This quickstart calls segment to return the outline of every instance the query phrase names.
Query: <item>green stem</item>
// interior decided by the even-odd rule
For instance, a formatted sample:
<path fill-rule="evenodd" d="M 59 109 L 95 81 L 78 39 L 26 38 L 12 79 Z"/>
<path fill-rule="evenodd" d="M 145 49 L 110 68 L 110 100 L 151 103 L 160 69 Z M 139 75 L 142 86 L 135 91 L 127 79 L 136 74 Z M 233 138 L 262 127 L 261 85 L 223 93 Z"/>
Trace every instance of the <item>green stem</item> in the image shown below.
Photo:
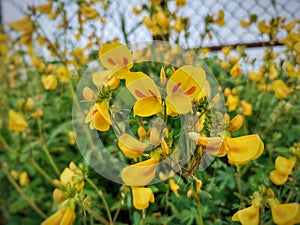
<path fill-rule="evenodd" d="M 203 225 L 203 219 L 202 215 L 201 204 L 198 194 L 195 191 L 193 186 L 192 189 L 192 195 L 197 207 L 197 212 L 199 220 L 199 225 Z"/>
<path fill-rule="evenodd" d="M 2 163 L 2 169 L 4 173 L 8 179 L 11 184 L 16 190 L 20 195 L 28 204 L 33 210 L 43 218 L 45 219 L 48 216 L 43 212 L 42 212 L 32 199 L 24 193 L 24 192 L 16 182 L 10 174 L 8 170 L 7 165 L 6 163 Z"/>
<path fill-rule="evenodd" d="M 37 171 L 39 173 L 49 182 L 52 184 L 53 183 L 53 179 L 47 174 L 47 172 L 40 167 L 39 164 L 37 164 L 33 158 L 29 158 L 29 161 Z"/>
<path fill-rule="evenodd" d="M 42 148 L 49 162 L 57 175 L 59 176 L 60 174 L 59 170 L 52 157 L 49 151 L 44 142 L 43 140 L 41 144 L 42 146 Z"/>
<path fill-rule="evenodd" d="M 110 225 L 110 224 L 106 219 L 99 215 L 89 207 L 85 205 L 84 204 L 84 209 L 93 217 L 105 225 Z"/>
<path fill-rule="evenodd" d="M 13 149 L 12 150 L 5 140 L 1 134 L 0 136 L 0 142 L 2 145 L 4 151 L 9 153 L 13 153 L 11 154 L 17 155 L 17 151 L 16 153 Z"/>
<path fill-rule="evenodd" d="M 241 183 L 241 174 L 240 167 L 238 164 L 236 167 L 237 171 L 237 175 L 236 173 L 237 179 L 238 192 L 239 196 L 241 205 L 243 209 L 245 208 L 245 204 L 243 200 L 243 197 Z"/>
<path fill-rule="evenodd" d="M 116 211 L 113 218 L 113 224 L 117 223 L 116 222 L 121 209 L 123 207 L 125 199 L 125 193 L 122 192 L 121 194 L 121 198 L 120 203 L 117 210 Z"/>
<path fill-rule="evenodd" d="M 93 182 L 93 181 L 88 178 L 86 178 L 86 180 L 97 193 L 101 199 L 103 203 L 107 213 L 109 220 L 110 224 L 113 224 L 113 222 L 109 207 L 105 198 L 101 190 L 97 188 L 97 187 Z"/>

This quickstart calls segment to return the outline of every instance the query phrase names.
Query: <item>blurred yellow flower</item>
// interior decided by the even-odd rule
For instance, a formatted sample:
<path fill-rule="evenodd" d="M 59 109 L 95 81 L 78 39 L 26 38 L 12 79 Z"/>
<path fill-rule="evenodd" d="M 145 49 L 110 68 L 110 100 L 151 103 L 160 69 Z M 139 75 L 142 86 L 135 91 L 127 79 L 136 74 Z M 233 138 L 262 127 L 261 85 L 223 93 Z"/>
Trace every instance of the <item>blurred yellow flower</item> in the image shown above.
<path fill-rule="evenodd" d="M 295 47 L 293 47 L 295 51 L 296 51 L 299 56 L 300 54 L 300 41 L 299 41 L 293 46 Z"/>
<path fill-rule="evenodd" d="M 31 33 L 33 30 L 33 24 L 31 20 L 29 15 L 26 15 L 25 17 L 19 20 L 17 20 L 13 22 L 8 24 L 9 27 L 14 30 L 26 33 Z"/>
<path fill-rule="evenodd" d="M 87 5 L 83 5 L 82 7 L 81 5 L 81 11 L 83 15 L 86 19 L 93 19 L 97 18 L 99 14 L 97 10 L 96 9 L 91 7 Z"/>
<path fill-rule="evenodd" d="M 67 208 L 59 210 L 55 213 L 42 222 L 41 225 L 72 225 L 76 217 L 74 210 L 68 207 Z"/>
<path fill-rule="evenodd" d="M 75 132 L 73 131 L 69 131 L 68 133 L 69 143 L 70 145 L 74 145 L 76 140 L 75 138 L 76 136 L 75 137 Z"/>
<path fill-rule="evenodd" d="M 29 118 L 35 119 L 39 118 L 43 116 L 43 110 L 39 109 L 37 110 L 29 116 L 31 117 Z"/>
<path fill-rule="evenodd" d="M 261 33 L 270 33 L 271 32 L 271 28 L 267 25 L 266 24 L 264 21 L 262 21 L 258 23 L 258 28 Z"/>
<path fill-rule="evenodd" d="M 177 17 L 175 20 L 174 24 L 174 28 L 177 33 L 180 33 L 184 28 L 183 20 L 182 17 Z"/>
<path fill-rule="evenodd" d="M 218 25 L 220 26 L 224 26 L 225 24 L 224 15 L 224 11 L 223 10 L 219 10 L 218 12 L 218 16 L 213 22 Z"/>
<path fill-rule="evenodd" d="M 264 73 L 260 72 L 249 72 L 248 75 L 250 80 L 257 82 L 262 80 L 264 76 Z"/>
<path fill-rule="evenodd" d="M 140 187 L 131 187 L 132 190 L 133 204 L 136 209 L 141 210 L 148 208 L 149 204 L 149 202 L 154 203 L 155 199 L 152 191 L 150 188 Z"/>
<path fill-rule="evenodd" d="M 221 51 L 224 56 L 226 56 L 230 53 L 231 49 L 231 46 L 226 46 L 222 48 Z"/>
<path fill-rule="evenodd" d="M 282 98 L 286 98 L 292 91 L 292 89 L 287 86 L 284 82 L 284 81 L 280 79 L 281 80 L 275 80 L 272 84 L 272 89 L 273 89 L 275 93 L 275 97 L 282 99 Z"/>
<path fill-rule="evenodd" d="M 252 21 L 240 20 L 240 24 L 242 28 L 246 28 L 250 26 L 251 22 Z"/>
<path fill-rule="evenodd" d="M 56 72 L 57 76 L 60 78 L 61 82 L 69 82 L 69 78 L 72 76 L 72 72 L 68 69 L 67 70 L 66 66 L 61 66 L 57 68 L 55 72 Z"/>
<path fill-rule="evenodd" d="M 109 130 L 110 126 L 112 123 L 110 116 L 109 109 L 109 107 L 104 103 L 95 103 L 94 105 L 87 115 L 85 119 L 85 123 L 90 123 L 90 129 L 95 129 L 101 131 L 105 131 Z"/>
<path fill-rule="evenodd" d="M 172 178 L 170 178 L 169 181 L 170 188 L 173 193 L 174 193 L 176 197 L 179 197 L 178 191 L 180 188 L 181 187 L 177 184 L 176 184 L 174 179 Z"/>
<path fill-rule="evenodd" d="M 294 28 L 297 23 L 299 23 L 299 20 L 295 19 L 291 21 L 287 24 L 282 26 L 282 28 L 289 32 L 290 31 Z"/>
<path fill-rule="evenodd" d="M 20 173 L 19 178 L 19 182 L 20 186 L 24 186 L 28 184 L 30 181 L 28 174 L 26 171 L 24 171 Z"/>
<path fill-rule="evenodd" d="M 170 23 L 170 19 L 162 9 L 160 9 L 155 15 L 155 20 L 159 26 L 163 28 L 167 28 L 168 27 Z"/>
<path fill-rule="evenodd" d="M 133 9 L 133 13 L 137 15 L 139 15 L 142 11 L 142 10 L 135 7 Z"/>
<path fill-rule="evenodd" d="M 24 107 L 25 111 L 31 111 L 34 107 L 34 102 L 32 98 L 31 97 L 27 98 L 27 99 Z"/>
<path fill-rule="evenodd" d="M 226 105 L 228 108 L 229 112 L 232 111 L 234 111 L 237 107 L 239 101 L 239 97 L 235 95 L 229 94 L 227 97 Z"/>
<path fill-rule="evenodd" d="M 182 7 L 186 5 L 186 0 L 176 0 L 176 6 L 178 7 Z"/>
<path fill-rule="evenodd" d="M 273 183 L 277 185 L 281 185 L 285 183 L 287 181 L 288 177 L 292 172 L 292 170 L 295 164 L 295 159 L 287 159 L 283 157 L 279 156 L 278 156 L 275 161 L 275 170 L 271 171 L 269 175 L 270 178 Z"/>
<path fill-rule="evenodd" d="M 52 75 L 46 75 L 42 76 L 42 81 L 43 85 L 46 90 L 52 90 L 56 88 L 57 86 L 57 79 L 55 75 L 51 74 Z"/>
<path fill-rule="evenodd" d="M 239 63 L 236 63 L 232 68 L 230 71 L 230 75 L 233 77 L 239 77 L 241 75 L 242 71 L 239 65 Z"/>
<path fill-rule="evenodd" d="M 63 195 L 63 191 L 61 189 L 55 188 L 53 194 L 53 199 L 57 202 L 59 203 L 63 201 L 64 199 Z"/>
<path fill-rule="evenodd" d="M 41 12 L 39 13 L 46 14 L 50 14 L 52 9 L 52 1 L 49 1 L 49 2 L 38 6 L 37 9 L 39 11 Z"/>
<path fill-rule="evenodd" d="M 251 116 L 252 114 L 252 105 L 243 100 L 239 103 L 241 103 L 242 111 L 243 109 L 243 114 L 247 116 Z"/>
<path fill-rule="evenodd" d="M 232 217 L 232 221 L 240 222 L 243 225 L 258 225 L 259 223 L 259 206 L 253 203 L 252 205 L 246 208 L 240 210 L 235 213 Z"/>
<path fill-rule="evenodd" d="M 237 114 L 230 122 L 229 125 L 230 123 L 230 131 L 234 131 L 238 130 L 243 126 L 244 122 L 244 118 L 241 114 Z"/>
<path fill-rule="evenodd" d="M 9 130 L 18 132 L 23 131 L 27 129 L 28 125 L 25 119 L 23 114 L 22 113 L 18 113 L 11 109 L 10 111 L 9 109 L 9 121 L 8 128 Z"/>
<path fill-rule="evenodd" d="M 286 61 L 285 64 L 285 68 L 289 77 L 293 77 L 297 75 L 297 74 L 294 68 L 294 65 L 288 61 Z"/>

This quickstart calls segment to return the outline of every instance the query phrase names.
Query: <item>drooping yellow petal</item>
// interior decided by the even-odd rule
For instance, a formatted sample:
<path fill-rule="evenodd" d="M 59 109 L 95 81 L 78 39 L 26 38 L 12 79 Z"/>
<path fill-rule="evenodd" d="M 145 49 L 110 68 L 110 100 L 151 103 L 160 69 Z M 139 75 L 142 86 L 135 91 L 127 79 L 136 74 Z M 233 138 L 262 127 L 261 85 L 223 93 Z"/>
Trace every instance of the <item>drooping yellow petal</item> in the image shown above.
<path fill-rule="evenodd" d="M 204 88 L 206 80 L 206 74 L 204 70 L 202 68 L 198 67 L 194 67 L 189 65 L 185 65 L 176 70 L 172 75 L 169 80 L 167 84 L 167 95 L 171 95 L 178 90 L 180 90 L 179 86 L 180 87 L 184 90 L 185 94 L 189 95 L 191 99 L 192 100 L 196 98 L 202 90 Z"/>
<path fill-rule="evenodd" d="M 170 178 L 169 183 L 171 191 L 175 194 L 176 197 L 179 197 L 178 191 L 180 188 L 181 187 L 177 184 L 176 184 L 174 179 L 172 178 Z"/>
<path fill-rule="evenodd" d="M 60 180 L 62 184 L 62 185 L 66 185 L 70 183 L 73 183 L 73 180 L 72 179 L 74 175 L 74 171 L 73 171 L 69 168 L 67 166 L 67 169 L 66 167 L 60 175 Z"/>
<path fill-rule="evenodd" d="M 18 132 L 23 131 L 27 129 L 28 125 L 23 114 L 15 112 L 14 110 L 9 110 L 9 120 L 8 129 L 11 130 Z"/>
<path fill-rule="evenodd" d="M 112 123 L 109 112 L 109 109 L 107 105 L 103 104 L 96 104 L 96 109 L 95 107 L 96 113 L 94 110 L 94 120 L 95 128 L 100 131 L 107 131 Z"/>
<path fill-rule="evenodd" d="M 122 179 L 126 185 L 133 186 L 144 186 L 148 184 L 154 179 L 156 171 L 157 166 L 159 161 L 155 159 L 151 158 L 149 159 L 141 162 L 124 168 L 121 175 Z"/>
<path fill-rule="evenodd" d="M 226 106 L 228 107 L 229 111 L 234 111 L 237 107 L 239 101 L 239 97 L 231 94 L 230 93 L 227 97 Z"/>
<path fill-rule="evenodd" d="M 112 69 L 120 69 L 125 67 L 129 70 L 133 65 L 132 56 L 130 50 L 124 45 L 120 43 L 113 43 L 109 44 L 103 44 L 99 52 L 99 55 L 101 62 L 105 68 Z"/>
<path fill-rule="evenodd" d="M 251 116 L 252 114 L 252 105 L 243 100 L 244 101 L 239 102 L 241 103 L 242 111 L 243 109 L 243 114 L 247 116 Z"/>
<path fill-rule="evenodd" d="M 244 122 L 244 118 L 241 114 L 237 114 L 230 122 L 230 131 L 234 131 L 238 130 L 243 126 Z"/>
<path fill-rule="evenodd" d="M 230 71 L 230 75 L 233 77 L 239 77 L 242 73 L 242 71 L 239 65 L 239 63 L 236 63 L 232 68 Z"/>
<path fill-rule="evenodd" d="M 99 14 L 97 10 L 96 9 L 86 5 L 84 5 L 81 7 L 81 11 L 83 15 L 86 19 L 93 19 L 97 18 Z"/>
<path fill-rule="evenodd" d="M 73 209 L 72 209 L 68 207 L 68 209 L 67 207 L 64 211 L 64 214 L 61 220 L 60 225 L 72 225 L 74 220 L 75 220 L 76 216 L 76 215 Z"/>
<path fill-rule="evenodd" d="M 119 137 L 118 141 L 118 145 L 121 150 L 127 157 L 131 158 L 135 158 L 143 154 L 148 145 L 139 141 L 130 135 L 126 133 L 124 133 Z"/>
<path fill-rule="evenodd" d="M 101 85 L 108 86 L 109 86 L 111 90 L 113 90 L 117 88 L 120 82 L 120 80 L 115 76 L 115 72 L 111 70 L 104 70 L 106 71 L 101 71 L 93 73 L 92 78 L 94 84 L 98 87 L 103 86 Z"/>
<path fill-rule="evenodd" d="M 275 203 L 270 205 L 271 208 L 272 218 L 275 224 L 293 224 L 294 220 L 297 216 L 300 205 L 298 203 L 294 203 L 278 204 Z"/>
<path fill-rule="evenodd" d="M 33 29 L 33 24 L 31 20 L 29 15 L 26 15 L 25 17 L 19 20 L 17 20 L 13 22 L 8 24 L 8 26 L 12 29 L 17 31 L 21 31 L 25 33 L 31 33 Z"/>
<path fill-rule="evenodd" d="M 259 223 L 259 208 L 257 205 L 253 204 L 251 206 L 244 209 L 240 210 L 233 215 L 232 218 L 233 221 L 238 221 L 243 225 L 258 225 Z"/>
<path fill-rule="evenodd" d="M 290 175 L 292 172 L 293 168 L 295 164 L 295 160 L 293 159 L 287 159 L 283 157 L 279 156 L 278 156 L 275 161 L 275 169 L 279 172 L 283 174 Z"/>
<path fill-rule="evenodd" d="M 150 188 L 138 187 L 132 187 L 132 191 L 133 201 L 134 207 L 139 210 L 142 210 L 148 208 L 149 204 L 149 202 L 154 203 L 155 199 L 152 191 Z"/>
<path fill-rule="evenodd" d="M 53 224 L 58 225 L 56 224 L 60 225 L 60 221 L 61 221 L 64 215 L 65 210 L 64 212 L 64 210 L 60 210 L 58 211 L 49 217 L 40 224 L 43 225 L 55 225 Z"/>
<path fill-rule="evenodd" d="M 134 116 L 148 117 L 154 115 L 162 111 L 161 99 L 156 98 L 158 97 L 151 96 L 149 97 L 147 97 L 139 99 L 134 105 L 133 109 L 134 111 Z"/>
<path fill-rule="evenodd" d="M 286 174 L 281 173 L 277 170 L 274 170 L 270 172 L 269 177 L 272 182 L 277 185 L 281 185 L 285 183 L 288 179 L 288 175 Z"/>
<path fill-rule="evenodd" d="M 41 12 L 39 13 L 46 14 L 50 14 L 52 9 L 52 1 L 49 1 L 49 2 L 38 6 L 37 9 L 39 11 Z"/>
<path fill-rule="evenodd" d="M 258 135 L 256 134 L 251 134 L 253 135 L 248 135 L 240 137 L 234 138 L 229 138 L 225 139 L 225 141 L 229 149 L 229 151 L 227 154 L 229 161 L 230 161 L 236 164 L 245 164 L 249 162 L 251 160 L 253 160 L 259 157 L 262 153 L 264 149 L 264 145 L 262 141 Z"/>

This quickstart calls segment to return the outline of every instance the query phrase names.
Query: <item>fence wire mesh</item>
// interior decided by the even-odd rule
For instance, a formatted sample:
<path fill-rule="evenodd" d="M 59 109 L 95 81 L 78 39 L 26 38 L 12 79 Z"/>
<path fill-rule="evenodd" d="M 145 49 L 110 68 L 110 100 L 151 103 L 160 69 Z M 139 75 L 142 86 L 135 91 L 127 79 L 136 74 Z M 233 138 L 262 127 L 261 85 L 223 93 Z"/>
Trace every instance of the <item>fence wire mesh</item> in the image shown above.
<path fill-rule="evenodd" d="M 258 29 L 254 24 L 245 29 L 240 26 L 240 20 L 245 19 L 251 14 L 256 14 L 260 20 L 270 20 L 271 18 L 278 17 L 286 18 L 286 22 L 295 19 L 300 19 L 300 0 L 231 0 L 187 0 L 186 6 L 179 10 L 180 15 L 186 17 L 190 17 L 190 27 L 189 29 L 190 35 L 188 39 L 181 38 L 179 44 L 186 48 L 213 47 L 226 45 L 247 44 L 268 41 L 267 37 L 261 35 Z M 99 8 L 99 12 L 104 15 L 107 21 L 105 26 L 98 25 L 98 33 L 103 39 L 103 41 L 109 41 L 115 38 L 122 42 L 125 42 L 124 33 L 125 29 L 129 43 L 153 40 L 151 33 L 141 22 L 146 13 L 138 15 L 134 15 L 132 11 L 133 7 L 138 7 L 144 4 L 150 4 L 148 0 L 117 0 L 111 2 L 107 12 Z M 206 38 L 202 43 L 200 36 L 204 30 L 204 19 L 207 14 L 212 14 L 216 15 L 221 8 L 224 12 L 225 16 L 225 25 L 221 27 L 213 27 L 213 39 Z M 17 0 L 3 0 L 2 12 L 4 19 L 12 21 L 15 15 L 19 14 L 21 3 Z M 70 4 L 70 8 L 69 19 L 76 12 L 75 1 L 68 1 L 65 3 Z M 37 6 L 45 1 L 40 0 L 27 0 L 21 2 L 25 8 L 26 2 Z M 168 8 L 175 11 L 175 0 L 173 1 L 168 1 Z M 77 20 L 74 16 L 71 22 L 76 27 Z M 125 26 L 122 32 L 122 27 L 121 18 L 124 18 Z M 171 42 L 175 40 L 171 33 Z M 96 26 L 94 21 L 90 24 Z M 72 9 L 72 3 L 74 6 Z"/>

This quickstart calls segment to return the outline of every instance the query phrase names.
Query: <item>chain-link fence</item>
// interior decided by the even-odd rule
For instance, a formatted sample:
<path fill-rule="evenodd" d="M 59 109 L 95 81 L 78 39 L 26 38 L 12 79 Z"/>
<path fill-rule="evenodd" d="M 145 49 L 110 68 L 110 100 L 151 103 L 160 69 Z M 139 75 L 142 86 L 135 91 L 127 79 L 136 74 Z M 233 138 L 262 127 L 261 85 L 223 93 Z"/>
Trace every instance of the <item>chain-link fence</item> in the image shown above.
<path fill-rule="evenodd" d="M 267 37 L 261 35 L 256 25 L 251 25 L 245 29 L 240 26 L 240 20 L 247 19 L 249 14 L 256 14 L 260 20 L 268 20 L 274 17 L 282 17 L 289 21 L 296 18 L 300 19 L 300 0 L 187 0 L 186 6 L 179 9 L 179 14 L 186 17 L 190 17 L 190 27 L 189 29 L 190 35 L 188 39 L 181 38 L 179 43 L 186 48 L 196 48 L 200 46 L 217 48 L 215 46 L 242 44 L 252 44 L 267 41 Z M 135 15 L 132 11 L 133 7 L 138 7 L 144 4 L 150 4 L 148 0 L 117 0 L 111 2 L 107 11 L 99 10 L 107 20 L 106 26 L 100 26 L 100 31 L 98 34 L 102 36 L 104 41 L 116 38 L 121 42 L 125 42 L 124 35 L 124 29 L 128 35 L 128 42 L 136 42 L 152 40 L 151 32 L 142 24 L 140 23 L 145 14 Z M 214 35 L 212 39 L 207 38 L 201 43 L 200 35 L 204 32 L 204 19 L 207 14 L 212 14 L 216 15 L 221 8 L 225 14 L 225 25 L 221 27 L 216 26 L 212 31 Z M 19 0 L 3 0 L 2 5 L 4 17 L 12 20 L 13 16 L 19 13 L 21 7 L 15 7 L 20 4 Z M 45 2 L 41 0 L 26 0 L 21 2 L 25 6 L 26 2 L 36 5 Z M 168 2 L 168 7 L 171 11 L 175 9 L 175 0 Z M 123 17 L 125 24 L 122 31 L 121 18 Z M 76 17 L 70 22 L 77 23 Z M 76 3 L 73 1 L 68 1 L 68 4 Z"/>

